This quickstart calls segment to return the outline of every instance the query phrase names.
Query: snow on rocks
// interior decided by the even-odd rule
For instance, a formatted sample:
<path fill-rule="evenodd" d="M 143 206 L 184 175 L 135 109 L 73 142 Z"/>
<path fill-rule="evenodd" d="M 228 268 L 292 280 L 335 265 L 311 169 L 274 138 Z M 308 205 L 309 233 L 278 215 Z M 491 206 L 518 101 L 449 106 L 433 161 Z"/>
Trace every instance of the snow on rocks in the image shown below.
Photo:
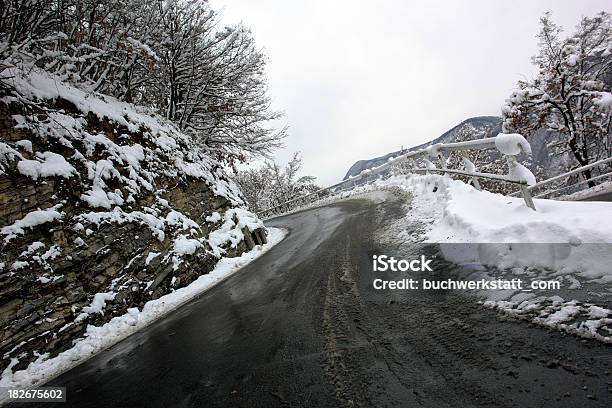
<path fill-rule="evenodd" d="M 264 227 L 262 221 L 255 215 L 243 209 L 237 208 L 226 211 L 222 221 L 224 221 L 220 228 L 210 233 L 208 237 L 208 243 L 214 256 L 218 258 L 227 251 L 222 247 L 228 243 L 232 247 L 237 247 L 235 246 L 244 239 L 243 230 L 246 226 L 251 232 Z"/>
<path fill-rule="evenodd" d="M 62 207 L 59 204 L 55 206 L 44 210 L 37 210 L 30 212 L 23 218 L 14 222 L 12 225 L 5 226 L 0 229 L 0 235 L 4 235 L 4 242 L 7 243 L 18 235 L 22 235 L 26 233 L 26 229 L 30 229 L 38 226 L 47 223 L 61 219 L 64 215 L 58 210 Z"/>
<path fill-rule="evenodd" d="M 4 174 L 9 167 L 11 163 L 17 159 L 24 159 L 20 152 L 3 142 L 0 142 L 0 175 Z"/>
<path fill-rule="evenodd" d="M 202 243 L 196 239 L 190 239 L 185 236 L 186 235 L 182 235 L 175 239 L 173 243 L 173 247 L 172 251 L 178 255 L 191 255 L 195 253 L 198 249 L 202 247 Z"/>
<path fill-rule="evenodd" d="M 83 312 L 88 314 L 97 313 L 103 313 L 107 301 L 110 301 L 114 299 L 117 293 L 110 292 L 105 293 L 99 293 L 95 294 L 93 299 L 90 305 L 83 308 Z"/>
<path fill-rule="evenodd" d="M 9 124 L 10 137 L 0 143 L 0 181 L 9 188 L 1 193 L 10 200 L 0 210 L 0 283 L 20 294 L 20 299 L 8 305 L 11 318 L 0 325 L 11 337 L 0 349 L 0 367 L 23 368 L 39 356 L 54 355 L 64 350 L 87 329 L 92 338 L 103 335 L 103 330 L 94 328 L 131 309 L 128 320 L 133 323 L 139 312 L 131 307 L 181 289 L 212 269 L 215 263 L 225 263 L 223 256 L 238 256 L 254 246 L 246 241 L 256 235 L 262 243 L 266 230 L 260 220 L 247 210 L 238 187 L 227 175 L 222 165 L 192 138 L 152 111 L 102 95 L 83 91 L 35 68 L 31 72 L 10 71 L 10 94 L 0 99 L 2 121 Z M 31 328 L 30 315 L 54 315 L 54 321 Z M 95 344 L 77 341 L 80 354 L 95 350 Z M 19 358 L 19 366 L 7 364 L 15 358 Z"/>
<path fill-rule="evenodd" d="M 161 242 L 165 240 L 165 225 L 164 218 L 159 217 L 154 214 L 138 211 L 124 212 L 120 207 L 115 207 L 112 211 L 104 212 L 90 212 L 78 215 L 75 219 L 79 225 L 83 222 L 98 228 L 103 225 L 108 224 L 116 224 L 121 225 L 127 223 L 136 223 L 148 227 L 156 238 Z"/>
<path fill-rule="evenodd" d="M 38 153 L 36 155 L 37 160 L 22 160 L 17 163 L 17 167 L 20 173 L 36 180 L 40 177 L 54 177 L 56 176 L 68 178 L 75 174 L 76 174 L 76 169 L 65 160 L 63 156 L 52 152 L 46 151 L 48 152 Z"/>
<path fill-rule="evenodd" d="M 211 215 L 207 216 L 205 220 L 208 222 L 212 223 L 216 223 L 220 221 L 222 218 L 220 214 L 218 212 L 214 211 Z"/>
<path fill-rule="evenodd" d="M 197 228 L 201 227 L 197 223 L 189 218 L 179 211 L 172 210 L 166 215 L 165 220 L 167 224 L 172 226 L 176 226 L 183 230 L 186 230 L 192 228 Z M 208 221 L 208 219 L 205 220 Z"/>
<path fill-rule="evenodd" d="M 221 167 L 172 124 L 149 110 L 120 101 L 108 96 L 88 93 L 60 81 L 45 72 L 35 69 L 27 74 L 20 71 L 11 71 L 13 85 L 22 98 L 36 101 L 61 99 L 72 103 L 80 114 L 75 115 L 63 110 L 50 110 L 44 113 L 48 119 L 41 119 L 36 116 L 13 115 L 17 128 L 31 131 L 43 142 L 50 139 L 75 152 L 68 158 L 50 151 L 36 152 L 36 158 L 27 159 L 18 151 L 6 143 L 0 143 L 0 171 L 5 171 L 9 162 L 18 160 L 17 167 L 20 172 L 35 179 L 49 177 L 69 177 L 76 174 L 75 166 L 85 166 L 88 170 L 88 180 L 81 180 L 86 190 L 80 198 L 93 208 L 109 209 L 114 205 L 122 205 L 121 201 L 154 189 L 154 179 L 160 176 L 171 177 L 189 177 L 205 180 L 216 194 L 225 197 L 234 205 L 244 204 L 236 185 L 226 177 Z M 115 133 L 110 138 L 103 126 L 97 131 L 90 121 L 81 115 L 91 113 L 101 123 L 110 121 Z M 113 189 L 108 191 L 108 184 L 119 183 L 123 196 Z M 135 142 L 132 134 L 137 134 L 141 140 Z M 11 102 L 14 98 L 8 97 L 4 102 Z"/>

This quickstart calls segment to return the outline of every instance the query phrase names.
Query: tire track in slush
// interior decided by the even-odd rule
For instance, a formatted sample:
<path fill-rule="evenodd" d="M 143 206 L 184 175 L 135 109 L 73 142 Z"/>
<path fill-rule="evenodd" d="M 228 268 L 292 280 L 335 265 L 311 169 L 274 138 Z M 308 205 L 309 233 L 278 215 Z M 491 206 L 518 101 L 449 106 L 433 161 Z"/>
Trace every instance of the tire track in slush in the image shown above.
<path fill-rule="evenodd" d="M 339 251 L 336 247 L 331 258 L 335 260 L 331 265 L 328 278 L 324 305 L 323 322 L 325 345 L 325 357 L 324 368 L 329 380 L 334 386 L 338 400 L 344 407 L 361 406 L 395 406 L 407 403 L 406 399 L 390 401 L 390 395 L 407 395 L 416 398 L 405 378 L 394 368 L 403 365 L 399 356 L 394 354 L 375 324 L 371 324 L 356 279 L 359 270 L 352 264 L 351 241 L 354 237 L 346 235 Z M 394 388 L 394 392 L 390 394 L 387 388 Z"/>

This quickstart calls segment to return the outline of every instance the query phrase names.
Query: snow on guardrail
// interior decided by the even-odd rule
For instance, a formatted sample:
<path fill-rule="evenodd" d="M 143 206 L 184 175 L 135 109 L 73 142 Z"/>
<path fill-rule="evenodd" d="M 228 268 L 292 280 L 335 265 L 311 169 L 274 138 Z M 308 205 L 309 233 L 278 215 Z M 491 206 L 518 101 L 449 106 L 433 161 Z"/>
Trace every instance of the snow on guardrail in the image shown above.
<path fill-rule="evenodd" d="M 359 182 L 371 180 L 388 173 L 390 169 L 402 166 L 402 171 L 417 173 L 429 173 L 456 174 L 470 177 L 470 182 L 476 189 L 481 190 L 479 178 L 514 184 L 518 185 L 526 205 L 535 211 L 535 207 L 528 187 L 537 183 L 535 177 L 528 168 L 518 162 L 516 156 L 522 152 L 531 155 L 531 148 L 528 141 L 521 135 L 500 133 L 495 137 L 445 144 L 438 143 L 419 150 L 411 151 L 388 159 L 385 163 L 371 168 L 365 169 L 357 176 L 351 176 L 339 183 L 293 199 L 262 211 L 258 215 L 263 219 L 290 211 L 341 191 L 353 188 Z M 504 175 L 498 174 L 478 172 L 475 165 L 462 153 L 464 169 L 447 169 L 447 158 L 450 153 L 471 150 L 486 150 L 488 149 L 497 149 L 506 159 L 508 166 L 508 173 Z M 404 165 L 412 161 L 416 164 L 416 159 L 420 159 L 426 167 L 405 167 Z M 438 161 L 441 168 L 437 168 L 431 160 Z"/>
<path fill-rule="evenodd" d="M 606 158 L 550 178 L 531 185 L 527 188 L 530 193 L 545 186 L 550 186 L 550 185 L 560 181 L 567 180 L 572 176 L 577 176 L 582 174 L 589 170 L 612 163 L 612 157 Z M 593 177 L 587 178 L 586 177 L 573 183 L 566 183 L 565 185 L 554 187 L 536 194 L 534 198 L 545 198 L 577 186 L 585 184 L 606 178 L 612 178 L 612 167 L 609 165 L 608 169 L 604 170 L 598 175 Z M 515 197 L 519 195 L 520 190 L 509 195 Z"/>

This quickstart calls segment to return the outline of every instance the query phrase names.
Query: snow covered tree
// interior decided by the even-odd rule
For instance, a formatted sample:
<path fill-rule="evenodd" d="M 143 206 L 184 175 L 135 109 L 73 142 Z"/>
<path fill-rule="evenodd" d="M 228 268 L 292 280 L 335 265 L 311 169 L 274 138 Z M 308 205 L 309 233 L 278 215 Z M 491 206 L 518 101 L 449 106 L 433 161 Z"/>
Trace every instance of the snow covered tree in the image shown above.
<path fill-rule="evenodd" d="M 290 200 L 318 190 L 319 188 L 315 183 L 315 177 L 311 176 L 298 176 L 302 166 L 302 159 L 298 151 L 296 152 L 286 166 L 283 167 L 272 161 L 268 161 L 262 166 L 258 168 L 246 170 L 238 173 L 235 179 L 243 193 L 252 210 L 257 212 L 281 204 Z"/>
<path fill-rule="evenodd" d="M 65 0 L 61 1 L 45 0 L 14 0 L 0 3 L 0 57 L 7 62 L 40 67 L 64 80 L 74 83 L 87 90 L 110 94 L 124 99 L 129 90 L 129 81 L 136 63 L 146 64 L 154 55 L 145 43 L 151 31 L 155 29 L 158 13 L 154 3 L 144 0 Z"/>
<path fill-rule="evenodd" d="M 578 25 L 574 34 L 566 38 L 562 38 L 562 28 L 553 22 L 548 12 L 540 19 L 541 27 L 539 35 L 539 53 L 533 57 L 533 62 L 538 68 L 538 74 L 534 79 L 519 81 L 517 90 L 513 92 L 502 108 L 504 132 L 517 132 L 528 136 L 543 128 L 558 132 L 559 138 L 550 146 L 555 154 L 565 155 L 571 158 L 573 163 L 572 167 L 580 167 L 612 154 L 612 139 L 610 132 L 612 97 L 611 91 L 612 67 L 612 27 L 610 13 L 602 12 L 593 17 L 584 17 Z M 588 180 L 593 176 L 588 170 L 585 174 Z"/>
<path fill-rule="evenodd" d="M 279 131 L 266 127 L 266 123 L 279 118 L 280 114 L 271 110 L 264 71 L 266 60 L 264 55 L 257 49 L 250 31 L 240 25 L 217 30 L 217 17 L 205 1 L 174 2 L 162 15 L 156 51 L 160 58 L 160 69 L 157 70 L 152 101 L 167 117 L 175 122 L 183 129 L 193 134 L 212 151 L 231 162 L 235 160 L 244 161 L 244 153 L 267 155 L 280 146 L 286 132 L 284 128 Z M 143 99 L 148 100 L 146 92 Z"/>
<path fill-rule="evenodd" d="M 217 16 L 205 0 L 8 0 L 0 2 L 0 53 L 2 76 L 10 76 L 10 67 L 18 65 L 22 68 L 38 67 L 85 90 L 110 95 L 122 100 L 153 108 L 190 134 L 218 158 L 229 163 L 246 160 L 251 155 L 267 155 L 280 146 L 287 129 L 277 130 L 267 124 L 280 117 L 280 113 L 271 110 L 264 71 L 267 59 L 256 46 L 250 31 L 241 25 L 220 28 Z"/>

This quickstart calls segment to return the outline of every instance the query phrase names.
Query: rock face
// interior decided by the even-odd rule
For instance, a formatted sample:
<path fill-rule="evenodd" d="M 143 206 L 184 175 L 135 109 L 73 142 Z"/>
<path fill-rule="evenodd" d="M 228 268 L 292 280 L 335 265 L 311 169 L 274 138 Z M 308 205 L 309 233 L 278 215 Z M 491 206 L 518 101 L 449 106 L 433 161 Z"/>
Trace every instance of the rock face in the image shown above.
<path fill-rule="evenodd" d="M 13 361 L 12 370 L 22 369 L 39 355 L 47 353 L 52 356 L 71 347 L 73 340 L 83 335 L 88 325 L 100 325 L 134 307 L 142 308 L 145 303 L 186 285 L 213 269 L 221 256 L 236 256 L 266 241 L 266 230 L 256 216 L 241 208 L 244 204 L 238 189 L 218 165 L 187 136 L 151 113 L 100 95 L 86 94 L 35 71 L 28 74 L 16 73 L 14 87 L 0 96 L 0 356 L 0 372 Z"/>

